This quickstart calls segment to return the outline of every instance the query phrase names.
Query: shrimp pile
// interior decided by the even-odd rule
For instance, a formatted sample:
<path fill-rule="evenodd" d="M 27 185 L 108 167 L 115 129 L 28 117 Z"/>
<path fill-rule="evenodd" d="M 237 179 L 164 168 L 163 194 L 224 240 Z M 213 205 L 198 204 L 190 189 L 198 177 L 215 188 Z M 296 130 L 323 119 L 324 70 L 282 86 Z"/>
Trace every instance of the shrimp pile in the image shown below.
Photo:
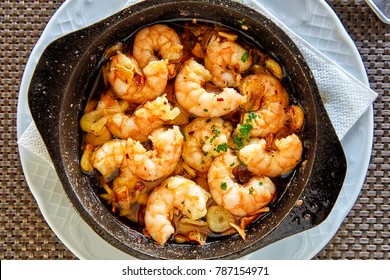
<path fill-rule="evenodd" d="M 163 246 L 166 242 L 206 244 L 207 240 L 237 233 L 245 240 L 247 227 L 271 211 L 303 155 L 302 135 L 304 124 L 304 113 L 299 104 L 293 103 L 283 84 L 285 75 L 284 70 L 278 62 L 241 36 L 222 26 L 192 22 L 176 22 L 171 25 L 159 23 L 142 28 L 126 42 L 118 43 L 106 50 L 98 87 L 89 101 L 80 120 L 80 128 L 84 131 L 80 167 L 86 175 L 96 177 L 101 198 L 118 215 L 132 227 Z"/>

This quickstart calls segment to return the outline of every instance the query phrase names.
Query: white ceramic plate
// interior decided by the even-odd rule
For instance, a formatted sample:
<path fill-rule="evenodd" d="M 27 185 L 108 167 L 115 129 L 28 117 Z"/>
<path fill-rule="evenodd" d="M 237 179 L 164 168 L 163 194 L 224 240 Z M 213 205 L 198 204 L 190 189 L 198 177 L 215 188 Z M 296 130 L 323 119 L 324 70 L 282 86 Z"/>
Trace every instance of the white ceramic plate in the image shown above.
<path fill-rule="evenodd" d="M 320 225 L 312 229 L 285 239 L 268 246 L 248 256 L 249 259 L 311 259 L 329 242 L 356 201 L 365 178 L 371 153 L 373 134 L 373 111 L 370 107 L 343 139 L 342 144 L 347 158 L 348 168 L 346 179 L 339 197 L 329 217 Z M 65 245 L 80 259 L 132 259 L 132 257 L 113 247 L 97 235 L 81 218 L 73 208 L 65 194 L 53 167 L 47 162 L 26 149 L 19 147 L 21 161 L 27 182 L 45 219 L 53 231 Z M 358 51 L 337 17 L 324 0 L 258 0 L 261 4 L 299 35 L 309 42 L 334 61 L 361 81 L 368 85 L 366 73 Z M 19 139 L 28 127 L 32 120 L 27 101 L 27 93 L 32 74 L 42 52 L 51 41 L 63 35 L 91 24 L 112 14 L 123 8 L 127 1 L 123 0 L 110 1 L 102 0 L 67 0 L 57 11 L 46 26 L 27 63 L 20 88 L 17 116 L 17 133 Z"/>

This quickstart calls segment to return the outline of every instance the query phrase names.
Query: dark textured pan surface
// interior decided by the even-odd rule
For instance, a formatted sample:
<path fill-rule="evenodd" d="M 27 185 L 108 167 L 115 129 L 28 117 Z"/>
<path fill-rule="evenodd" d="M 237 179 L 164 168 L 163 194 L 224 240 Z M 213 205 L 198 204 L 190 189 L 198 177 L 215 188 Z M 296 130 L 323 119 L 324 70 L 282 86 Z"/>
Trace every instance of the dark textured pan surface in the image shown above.
<path fill-rule="evenodd" d="M 63 187 L 74 206 L 86 222 L 103 238 L 116 247 L 137 258 L 165 258 L 184 259 L 237 258 L 243 256 L 280 239 L 310 228 L 322 222 L 332 209 L 343 183 L 346 170 L 346 163 L 342 149 L 321 101 L 314 79 L 300 52 L 289 38 L 274 24 L 257 12 L 235 2 L 221 1 L 197 1 L 163 0 L 142 2 L 90 27 L 65 36 L 52 43 L 44 52 L 36 68 L 29 90 L 29 106 L 36 125 L 48 149 Z M 129 36 L 140 28 L 153 22 L 185 18 L 205 19 L 221 23 L 235 29 L 240 30 L 240 21 L 245 20 L 245 24 L 250 27 L 246 33 L 272 54 L 285 67 L 294 90 L 292 95 L 300 101 L 305 113 L 304 152 L 302 162 L 282 198 L 275 206 L 271 214 L 249 228 L 247 234 L 247 239 L 243 240 L 237 235 L 209 242 L 203 247 L 192 245 L 168 245 L 161 247 L 154 242 L 145 238 L 138 232 L 125 225 L 112 215 L 101 202 L 95 192 L 94 183 L 82 173 L 79 166 L 81 135 L 78 123 L 92 84 L 96 77 L 96 68 L 105 49 L 112 44 Z M 301 199 L 302 205 L 296 206 Z"/>

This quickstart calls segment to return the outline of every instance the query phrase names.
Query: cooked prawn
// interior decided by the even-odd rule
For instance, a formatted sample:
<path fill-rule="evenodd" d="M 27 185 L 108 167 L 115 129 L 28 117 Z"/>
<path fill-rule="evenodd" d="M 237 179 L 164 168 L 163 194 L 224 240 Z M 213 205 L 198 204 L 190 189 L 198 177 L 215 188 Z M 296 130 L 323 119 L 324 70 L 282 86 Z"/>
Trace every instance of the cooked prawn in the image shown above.
<path fill-rule="evenodd" d="M 175 82 L 175 93 L 176 99 L 180 106 L 181 106 L 191 114 L 200 117 L 219 117 L 233 111 L 246 102 L 246 98 L 232 88 L 224 88 L 222 92 L 218 94 L 206 91 L 202 86 L 206 82 L 211 80 L 212 76 L 210 72 L 192 58 L 184 63 L 177 76 Z"/>
<path fill-rule="evenodd" d="M 226 122 L 220 118 L 212 118 L 208 119 L 204 118 L 199 118 L 195 119 L 184 128 L 186 139 L 183 146 L 183 153 L 182 155 L 185 162 L 193 168 L 200 171 L 207 171 L 213 159 L 217 156 L 228 150 L 228 144 L 233 127 L 229 122 Z"/>
<path fill-rule="evenodd" d="M 138 62 L 141 68 L 146 67 L 150 62 L 159 60 L 160 59 L 165 59 L 169 60 L 169 63 L 179 63 L 183 55 L 183 47 L 179 36 L 175 30 L 166 25 L 162 24 L 157 24 L 150 26 L 146 27 L 140 30 L 135 36 L 133 47 L 133 56 Z M 157 53 L 159 57 L 155 55 Z"/>
<path fill-rule="evenodd" d="M 128 101 L 136 103 L 142 103 L 155 98 L 163 93 L 167 84 L 168 78 L 168 61 L 166 60 L 153 61 L 141 70 L 138 65 L 137 61 L 130 55 L 119 52 L 111 57 L 107 65 L 103 69 L 104 77 L 112 87 L 113 91 L 121 98 Z"/>
<path fill-rule="evenodd" d="M 150 195 L 147 204 L 145 214 L 145 225 L 147 230 L 151 237 L 161 245 L 164 245 L 166 242 L 175 231 L 175 230 L 171 222 L 175 209 L 179 211 L 190 219 L 194 221 L 204 217 L 207 213 L 207 202 L 210 197 L 210 194 L 197 184 L 190 180 L 180 176 L 173 176 L 162 182 L 160 186 L 154 189 Z"/>
<path fill-rule="evenodd" d="M 145 147 L 141 143 L 130 138 L 127 140 L 126 151 L 128 155 L 132 160 L 129 164 L 129 168 L 134 174 L 143 179 L 149 181 L 153 181 L 168 175 L 174 171 L 180 159 L 181 155 L 184 138 L 177 126 L 173 126 L 173 128 L 160 128 L 153 131 L 152 132 L 149 137 L 153 146 L 153 150 L 147 151 Z"/>
<path fill-rule="evenodd" d="M 128 158 L 125 158 L 122 163 L 120 167 L 120 171 L 118 176 L 116 176 L 112 183 L 113 187 L 114 190 L 119 188 L 123 186 L 125 186 L 131 189 L 134 188 L 137 183 L 141 181 L 141 179 L 134 174 L 130 169 L 128 165 L 128 163 L 132 160 Z"/>
<path fill-rule="evenodd" d="M 257 138 L 252 139 L 248 145 L 239 150 L 239 156 L 241 161 L 247 165 L 248 170 L 256 174 L 259 174 L 271 177 L 276 177 L 288 173 L 298 164 L 301 159 L 303 149 L 301 141 L 297 135 L 292 134 L 284 138 L 278 139 L 275 140 L 276 151 L 268 151 L 266 147 L 266 140 Z"/>
<path fill-rule="evenodd" d="M 204 61 L 206 69 L 209 70 L 212 75 L 212 82 L 217 86 L 221 88 L 228 87 L 233 87 L 237 85 L 241 77 L 241 73 L 249 69 L 252 63 L 252 57 L 249 51 L 234 41 L 229 40 L 223 41 L 221 37 L 213 34 L 208 44 Z"/>
<path fill-rule="evenodd" d="M 262 176 L 254 176 L 244 185 L 239 184 L 234 180 L 233 169 L 239 165 L 239 160 L 233 153 L 229 152 L 217 158 L 213 161 L 208 172 L 208 179 L 211 195 L 215 202 L 223 207 L 234 215 L 242 217 L 254 213 L 262 208 L 272 201 L 276 192 L 276 188 L 273 182 L 268 177 Z"/>
<path fill-rule="evenodd" d="M 287 116 L 285 111 L 289 104 L 289 96 L 282 84 L 276 78 L 269 74 L 263 74 L 250 75 L 244 78 L 240 83 L 240 92 L 247 97 L 248 102 L 246 105 L 246 109 L 253 112 L 245 114 L 241 125 L 250 122 L 252 128 L 249 133 L 253 137 L 264 137 L 270 133 L 276 134 L 287 122 Z"/>
<path fill-rule="evenodd" d="M 115 93 L 110 89 L 105 93 L 101 95 L 100 99 L 97 104 L 96 109 L 96 110 L 103 109 L 107 110 L 110 113 L 120 112 L 124 112 L 128 109 L 130 105 L 128 101 L 122 99 L 118 99 L 115 95 Z"/>
<path fill-rule="evenodd" d="M 129 210 L 131 205 L 137 202 L 141 204 L 146 204 L 147 197 L 146 190 L 145 186 L 143 185 L 142 180 L 133 173 L 131 171 L 128 165 L 130 159 L 126 158 L 121 164 L 119 175 L 113 180 L 112 185 L 112 189 L 116 196 L 116 200 L 121 210 Z"/>
<path fill-rule="evenodd" d="M 108 128 L 113 135 L 122 139 L 126 139 L 131 138 L 143 142 L 147 141 L 150 133 L 152 131 L 163 126 L 165 122 L 173 120 L 180 114 L 180 110 L 177 107 L 173 108 L 172 107 L 165 95 L 157 97 L 156 99 L 147 102 L 137 109 L 135 111 L 132 116 L 127 115 L 123 113 L 118 113 L 111 116 L 106 124 Z"/>
<path fill-rule="evenodd" d="M 126 141 L 124 140 L 113 139 L 105 143 L 94 150 L 91 156 L 91 162 L 92 166 L 100 172 L 106 181 L 111 181 L 118 173 L 119 169 L 123 162 L 126 157 Z"/>

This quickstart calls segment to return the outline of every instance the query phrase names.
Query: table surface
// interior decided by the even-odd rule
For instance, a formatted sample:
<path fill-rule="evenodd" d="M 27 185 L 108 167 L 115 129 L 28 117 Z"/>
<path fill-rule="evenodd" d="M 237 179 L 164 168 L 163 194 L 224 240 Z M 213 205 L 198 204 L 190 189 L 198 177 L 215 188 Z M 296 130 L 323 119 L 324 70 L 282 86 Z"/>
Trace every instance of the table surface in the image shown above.
<path fill-rule="evenodd" d="M 0 150 L 2 158 L 0 162 L 0 193 L 1 197 L 0 206 L 0 259 L 78 259 L 62 243 L 51 230 L 42 216 L 25 180 L 18 153 L 16 130 L 16 116 L 19 87 L 25 64 L 34 46 L 50 18 L 64 0 L 45 1 L 41 0 L 2 0 L 0 4 L 1 34 L 0 63 L 0 76 Z M 333 238 L 318 254 L 314 259 L 389 259 L 390 246 L 389 242 L 390 206 L 389 200 L 390 168 L 389 156 L 390 100 L 390 25 L 383 24 L 362 0 L 329 0 L 327 1 L 339 17 L 358 49 L 366 69 L 371 88 L 380 94 L 374 104 L 374 139 L 372 155 L 365 181 L 357 201 Z"/>

